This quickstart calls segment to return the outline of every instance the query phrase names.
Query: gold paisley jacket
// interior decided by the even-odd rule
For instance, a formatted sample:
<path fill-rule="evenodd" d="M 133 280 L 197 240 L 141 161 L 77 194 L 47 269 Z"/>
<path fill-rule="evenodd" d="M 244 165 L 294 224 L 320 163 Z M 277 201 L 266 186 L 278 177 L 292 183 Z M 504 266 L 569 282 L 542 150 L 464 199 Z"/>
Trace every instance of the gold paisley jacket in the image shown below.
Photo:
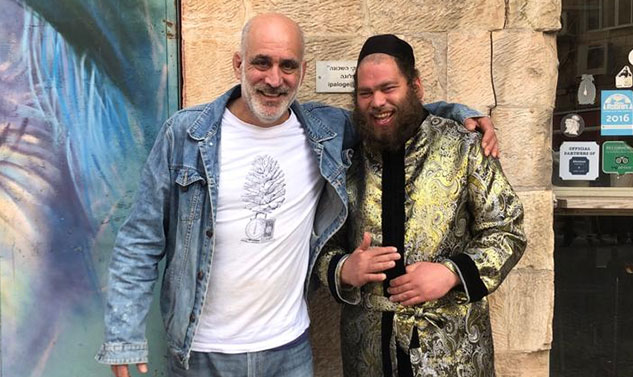
<path fill-rule="evenodd" d="M 349 199 L 349 214 L 347 222 L 326 247 L 317 264 L 317 275 L 338 301 L 343 302 L 341 325 L 342 347 L 345 376 L 382 376 L 380 327 L 382 311 L 395 312 L 391 350 L 393 364 L 396 343 L 408 350 L 415 376 L 494 376 L 493 353 L 487 296 L 497 288 L 520 258 L 526 246 L 526 239 L 522 229 L 523 209 L 521 202 L 504 175 L 498 160 L 483 156 L 479 135 L 450 120 L 428 115 L 414 137 L 407 142 L 405 152 L 405 265 L 423 261 L 443 263 L 460 277 L 462 285 L 442 298 L 410 307 L 392 303 L 387 299 L 381 283 L 370 283 L 360 289 L 348 289 L 342 286 L 339 279 L 340 268 L 346 254 L 351 252 L 360 244 L 364 231 L 372 233 L 372 245 L 381 245 L 381 187 L 382 165 L 380 153 L 372 153 L 361 144 L 353 157 L 347 180 Z M 413 331 L 418 331 L 420 347 L 410 348 Z"/>

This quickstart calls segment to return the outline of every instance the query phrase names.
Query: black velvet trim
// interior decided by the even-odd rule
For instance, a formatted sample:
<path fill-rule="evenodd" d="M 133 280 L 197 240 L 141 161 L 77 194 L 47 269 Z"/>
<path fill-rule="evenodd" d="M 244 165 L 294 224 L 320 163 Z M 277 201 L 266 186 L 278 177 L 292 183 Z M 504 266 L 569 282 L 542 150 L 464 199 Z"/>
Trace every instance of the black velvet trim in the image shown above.
<path fill-rule="evenodd" d="M 328 266 L 327 276 L 328 284 L 330 292 L 337 302 L 344 303 L 339 296 L 336 289 L 336 269 L 339 262 L 346 254 L 338 254 L 333 256 Z"/>
<path fill-rule="evenodd" d="M 472 259 L 467 254 L 459 254 L 449 258 L 449 259 L 456 264 L 464 280 L 463 283 L 467 292 L 471 302 L 479 301 L 489 293 L 485 285 L 481 279 L 478 269 Z"/>
<path fill-rule="evenodd" d="M 402 350 L 400 346 L 396 346 L 396 355 L 397 361 L 398 377 L 414 377 L 413 372 L 412 365 L 411 365 L 409 353 Z M 409 351 L 410 353 L 410 348 Z"/>
<path fill-rule="evenodd" d="M 387 377 L 391 377 L 393 374 L 391 361 L 390 344 L 393 326 L 393 322 L 394 312 L 382 312 L 381 329 L 381 344 L 382 362 L 383 376 Z"/>
<path fill-rule="evenodd" d="M 401 256 L 394 267 L 386 271 L 387 278 L 384 282 L 385 295 L 387 295 L 386 289 L 389 285 L 390 280 L 405 273 L 404 260 L 404 242 L 405 224 L 406 220 L 405 215 L 405 183 L 404 160 L 404 149 L 402 148 L 395 152 L 387 151 L 383 152 L 382 190 L 381 197 L 382 201 L 381 224 L 382 226 L 383 246 L 392 246 L 396 247 Z"/>

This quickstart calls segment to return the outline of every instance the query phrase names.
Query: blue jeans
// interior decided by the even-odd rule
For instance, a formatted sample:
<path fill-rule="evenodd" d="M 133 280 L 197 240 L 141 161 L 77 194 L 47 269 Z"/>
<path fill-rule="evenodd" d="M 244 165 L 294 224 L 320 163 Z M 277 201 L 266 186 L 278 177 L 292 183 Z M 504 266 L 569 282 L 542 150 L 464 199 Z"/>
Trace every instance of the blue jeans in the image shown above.
<path fill-rule="evenodd" d="M 212 352 L 208 353 L 192 351 L 189 362 L 189 370 L 185 370 L 172 357 L 170 361 L 170 377 L 313 377 L 313 364 L 311 348 L 308 337 L 304 337 L 301 341 L 289 347 L 264 351 L 235 354 L 226 354 Z"/>

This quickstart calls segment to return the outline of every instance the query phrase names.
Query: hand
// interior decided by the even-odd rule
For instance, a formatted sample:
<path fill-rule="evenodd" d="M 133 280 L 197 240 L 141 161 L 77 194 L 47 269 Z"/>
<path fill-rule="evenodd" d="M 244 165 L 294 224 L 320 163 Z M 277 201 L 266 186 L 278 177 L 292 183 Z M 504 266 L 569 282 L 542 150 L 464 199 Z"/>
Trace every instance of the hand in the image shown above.
<path fill-rule="evenodd" d="M 111 368 L 113 373 L 115 377 L 130 377 L 128 366 L 129 365 L 112 365 Z M 148 367 L 146 363 L 141 363 L 136 365 L 139 372 L 144 374 L 148 372 Z"/>
<path fill-rule="evenodd" d="M 350 285 L 356 287 L 360 287 L 370 282 L 378 282 L 383 281 L 388 277 L 382 272 L 395 266 L 395 261 L 401 258 L 395 247 L 370 247 L 371 241 L 371 233 L 365 232 L 361 243 L 357 249 L 355 249 L 345 261 L 341 269 L 341 279 L 344 284 Z"/>
<path fill-rule="evenodd" d="M 413 264 L 406 266 L 406 273 L 390 281 L 390 286 L 388 289 L 391 301 L 399 303 L 405 306 L 412 306 L 423 302 L 435 300 L 440 298 L 447 294 L 451 289 L 461 283 L 459 277 L 441 263 L 423 262 L 418 262 Z"/>
<path fill-rule="evenodd" d="M 478 128 L 483 134 L 482 141 L 482 147 L 484 150 L 484 155 L 487 156 L 491 155 L 495 158 L 499 157 L 498 141 L 497 140 L 495 131 L 494 126 L 490 118 L 486 116 L 481 117 L 473 118 L 468 118 L 464 121 L 464 125 L 469 131 L 474 131 Z"/>

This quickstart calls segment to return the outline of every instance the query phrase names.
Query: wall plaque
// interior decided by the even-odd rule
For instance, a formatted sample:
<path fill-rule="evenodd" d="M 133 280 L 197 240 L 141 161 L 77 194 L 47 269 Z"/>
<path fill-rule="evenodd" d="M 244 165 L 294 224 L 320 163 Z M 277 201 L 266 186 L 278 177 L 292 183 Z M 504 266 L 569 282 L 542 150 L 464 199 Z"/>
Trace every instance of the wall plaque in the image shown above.
<path fill-rule="evenodd" d="M 316 61 L 316 93 L 340 93 L 353 92 L 353 78 L 356 68 L 356 61 L 352 60 L 347 61 Z"/>

